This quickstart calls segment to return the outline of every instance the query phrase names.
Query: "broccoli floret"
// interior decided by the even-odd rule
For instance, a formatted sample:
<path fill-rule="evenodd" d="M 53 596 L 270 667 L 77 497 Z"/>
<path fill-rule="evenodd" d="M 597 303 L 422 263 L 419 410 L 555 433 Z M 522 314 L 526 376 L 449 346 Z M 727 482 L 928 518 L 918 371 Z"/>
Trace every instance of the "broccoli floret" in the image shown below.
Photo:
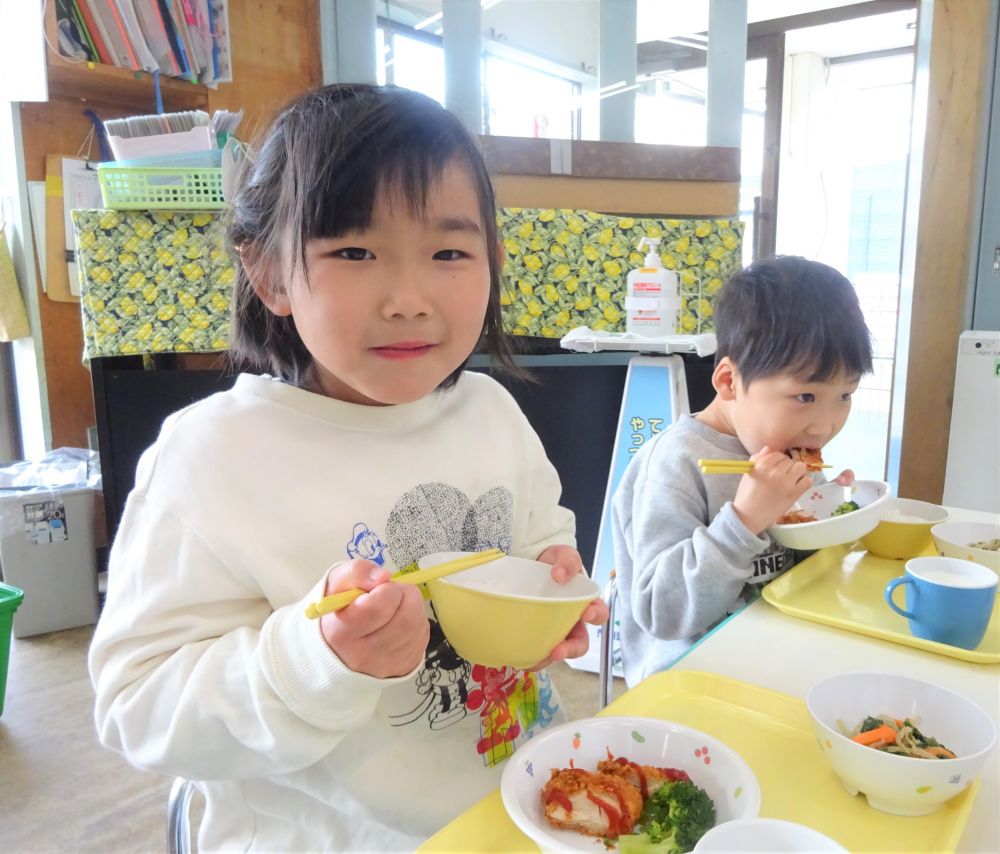
<path fill-rule="evenodd" d="M 834 509 L 831 515 L 836 516 L 843 515 L 860 509 L 858 504 L 853 501 L 848 501 L 840 504 Z"/>
<path fill-rule="evenodd" d="M 645 804 L 636 829 L 649 835 L 650 842 L 663 844 L 656 849 L 670 854 L 680 854 L 691 851 L 702 835 L 715 825 L 716 815 L 714 804 L 705 791 L 689 781 L 675 781 L 665 783 L 652 793 Z"/>
<path fill-rule="evenodd" d="M 675 849 L 670 848 L 668 843 L 664 841 L 653 842 L 648 833 L 621 835 L 617 841 L 619 854 L 675 854 Z"/>

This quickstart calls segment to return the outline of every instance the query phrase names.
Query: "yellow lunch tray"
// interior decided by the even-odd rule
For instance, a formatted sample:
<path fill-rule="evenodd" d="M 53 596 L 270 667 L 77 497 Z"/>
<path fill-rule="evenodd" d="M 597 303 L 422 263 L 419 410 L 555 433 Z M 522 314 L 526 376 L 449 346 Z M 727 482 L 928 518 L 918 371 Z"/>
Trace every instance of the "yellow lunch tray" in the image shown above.
<path fill-rule="evenodd" d="M 852 550 L 848 545 L 820 550 L 766 586 L 762 593 L 763 598 L 776 608 L 789 615 L 959 659 L 980 664 L 1000 664 L 1000 597 L 995 603 L 992 617 L 983 640 L 976 649 L 970 650 L 914 637 L 909 631 L 907 620 L 890 609 L 883 597 L 884 588 L 891 579 L 904 574 L 905 561 L 879 558 L 863 550 Z M 899 605 L 903 602 L 903 594 L 897 593 Z"/>
<path fill-rule="evenodd" d="M 676 722 L 702 731 L 724 742 L 746 760 L 756 775 L 762 792 L 761 816 L 788 820 L 810 826 L 839 842 L 851 852 L 872 851 L 940 852 L 954 850 L 961 836 L 979 788 L 979 780 L 930 816 L 900 817 L 870 809 L 863 795 L 850 796 L 839 782 L 818 747 L 804 701 L 714 674 L 685 671 L 665 671 L 649 678 L 611 703 L 600 715 L 644 716 Z M 499 790 L 484 798 L 424 843 L 420 852 L 537 852 L 539 847 L 517 828 L 505 812 Z"/>

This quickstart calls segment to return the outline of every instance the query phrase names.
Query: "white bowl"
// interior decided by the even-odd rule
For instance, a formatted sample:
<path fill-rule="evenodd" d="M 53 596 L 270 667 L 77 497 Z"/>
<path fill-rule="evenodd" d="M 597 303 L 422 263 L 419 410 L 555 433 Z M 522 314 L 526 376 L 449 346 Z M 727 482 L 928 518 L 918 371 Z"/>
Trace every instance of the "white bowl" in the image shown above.
<path fill-rule="evenodd" d="M 844 673 L 826 679 L 813 686 L 807 694 L 806 703 L 821 750 L 849 794 L 864 793 L 870 806 L 881 811 L 908 816 L 928 815 L 968 787 L 980 772 L 996 743 L 996 727 L 990 717 L 975 704 L 952 691 L 907 677 L 881 673 Z M 931 760 L 894 755 L 858 744 L 840 733 L 838 719 L 851 731 L 867 716 L 881 714 L 913 719 L 925 735 L 936 739 L 955 753 L 956 759 Z"/>
<path fill-rule="evenodd" d="M 693 782 L 705 790 L 714 801 L 718 822 L 754 817 L 758 814 L 761 796 L 757 779 L 747 763 L 733 750 L 710 736 L 682 725 L 650 718 L 608 716 L 575 721 L 544 731 L 521 746 L 507 764 L 501 779 L 501 794 L 504 805 L 513 822 L 545 851 L 606 851 L 598 839 L 574 832 L 555 829 L 545 820 L 540 794 L 553 769 L 568 768 L 571 761 L 576 768 L 592 770 L 611 753 L 641 764 L 682 769 L 687 772 Z"/>
<path fill-rule="evenodd" d="M 1000 551 L 971 548 L 970 543 L 1000 538 L 1000 524 L 963 522 L 946 522 L 934 526 L 931 530 L 933 540 L 940 554 L 944 556 L 973 561 L 989 568 L 1000 574 Z"/>
<path fill-rule="evenodd" d="M 772 818 L 753 818 L 737 820 L 719 824 L 703 836 L 693 849 L 694 854 L 723 854 L 741 852 L 819 852 L 844 852 L 848 850 L 824 834 L 804 825 Z"/>
<path fill-rule="evenodd" d="M 883 505 L 890 496 L 889 484 L 881 481 L 861 480 L 848 489 L 832 482 L 814 486 L 797 501 L 801 509 L 815 516 L 818 521 L 793 524 L 776 524 L 767 529 L 771 537 L 788 548 L 800 550 L 813 550 L 853 542 L 867 534 L 879 524 Z M 859 504 L 859 509 L 839 516 L 832 515 L 835 508 L 849 499 Z"/>

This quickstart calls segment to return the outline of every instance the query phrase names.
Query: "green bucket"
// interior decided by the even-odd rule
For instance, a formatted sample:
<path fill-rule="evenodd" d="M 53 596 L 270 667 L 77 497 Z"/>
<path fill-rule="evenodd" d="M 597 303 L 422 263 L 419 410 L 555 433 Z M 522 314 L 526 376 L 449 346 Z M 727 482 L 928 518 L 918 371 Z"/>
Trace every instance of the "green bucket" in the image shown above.
<path fill-rule="evenodd" d="M 24 594 L 22 590 L 5 584 L 0 583 L 0 716 L 3 712 L 8 667 L 13 615 L 23 598 Z"/>

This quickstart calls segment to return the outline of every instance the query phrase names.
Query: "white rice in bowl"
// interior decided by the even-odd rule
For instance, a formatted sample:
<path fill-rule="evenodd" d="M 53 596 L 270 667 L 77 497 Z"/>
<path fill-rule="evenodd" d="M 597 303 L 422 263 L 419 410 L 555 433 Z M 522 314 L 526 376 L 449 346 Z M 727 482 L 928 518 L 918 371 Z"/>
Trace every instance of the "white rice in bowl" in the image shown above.
<path fill-rule="evenodd" d="M 903 513 L 897 509 L 888 509 L 882 516 L 882 521 L 896 523 L 919 524 L 926 524 L 931 525 L 935 523 L 930 520 L 917 516 Z"/>

